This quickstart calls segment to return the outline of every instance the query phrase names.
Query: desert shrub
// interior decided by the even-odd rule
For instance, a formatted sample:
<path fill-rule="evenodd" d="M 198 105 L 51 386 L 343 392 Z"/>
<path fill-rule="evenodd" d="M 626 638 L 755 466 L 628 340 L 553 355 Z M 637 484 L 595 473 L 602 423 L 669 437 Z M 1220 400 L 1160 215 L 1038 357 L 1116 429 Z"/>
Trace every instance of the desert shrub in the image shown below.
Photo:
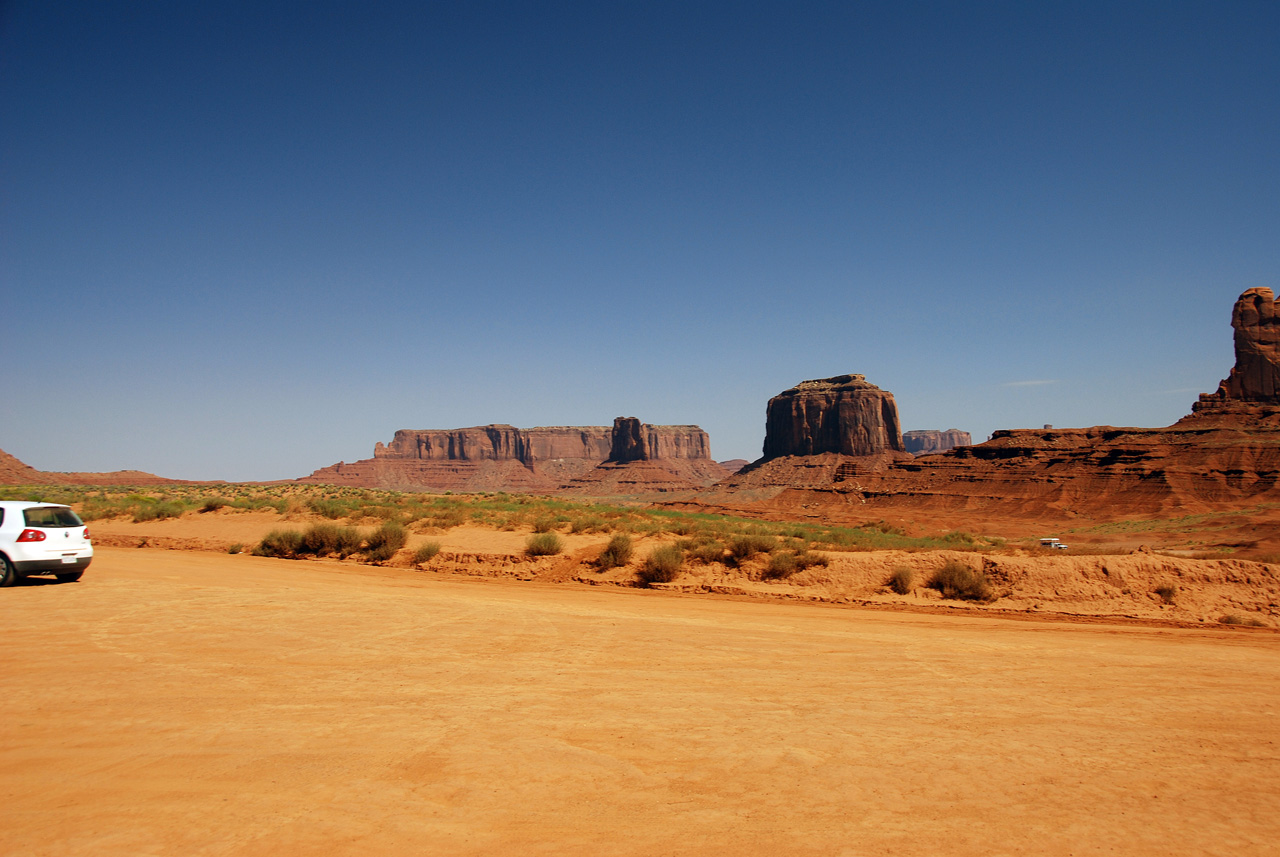
<path fill-rule="evenodd" d="M 725 561 L 726 547 L 722 542 L 715 540 L 699 541 L 695 540 L 687 549 L 687 555 L 691 560 L 705 564 Z"/>
<path fill-rule="evenodd" d="M 562 540 L 554 533 L 544 532 L 531 535 L 526 543 L 525 553 L 529 556 L 545 556 L 559 554 L 563 548 Z"/>
<path fill-rule="evenodd" d="M 796 550 L 775 552 L 771 554 L 763 574 L 763 579 L 785 579 L 800 571 L 816 566 L 827 567 L 830 561 L 823 555 L 811 553 L 804 548 Z"/>
<path fill-rule="evenodd" d="M 940 592 L 945 599 L 980 601 L 992 600 L 992 592 L 990 582 L 983 572 L 974 570 L 956 560 L 949 560 L 930 577 L 926 585 Z"/>
<path fill-rule="evenodd" d="M 1176 599 L 1178 590 L 1176 585 L 1171 583 L 1164 583 L 1155 587 L 1153 591 L 1165 604 L 1173 604 Z"/>
<path fill-rule="evenodd" d="M 147 502 L 142 504 L 135 509 L 133 517 L 134 522 L 140 522 L 180 517 L 186 509 L 182 502 L 171 500 L 163 500 L 161 501 Z"/>
<path fill-rule="evenodd" d="M 382 562 L 388 560 L 407 543 L 408 533 L 403 525 L 395 521 L 386 521 L 365 539 L 365 555 L 370 562 Z"/>
<path fill-rule="evenodd" d="M 617 533 L 611 539 L 597 561 L 597 568 L 602 571 L 608 569 L 627 565 L 631 559 L 634 551 L 632 539 L 627 533 Z"/>
<path fill-rule="evenodd" d="M 729 560 L 736 565 L 760 553 L 772 553 L 779 547 L 776 538 L 772 536 L 757 534 L 743 534 L 733 536 L 729 541 Z"/>
<path fill-rule="evenodd" d="M 439 542 L 431 541 L 425 543 L 418 547 L 414 554 L 414 563 L 419 564 L 426 563 L 435 557 L 440 551 L 442 546 Z"/>
<path fill-rule="evenodd" d="M 894 592 L 900 595 L 908 594 L 914 588 L 914 574 L 912 570 L 905 566 L 898 566 L 893 569 L 885 584 Z"/>
<path fill-rule="evenodd" d="M 228 554 L 238 554 L 242 552 L 244 547 L 242 543 L 237 543 L 230 545 L 227 549 Z"/>
<path fill-rule="evenodd" d="M 610 528 L 603 518 L 592 516 L 587 516 L 583 517 L 578 517 L 573 519 L 570 530 L 571 533 L 584 533 L 607 532 Z"/>
<path fill-rule="evenodd" d="M 339 499 L 319 497 L 310 499 L 307 504 L 309 509 L 320 516 L 331 519 L 339 519 L 347 516 L 351 510 L 350 504 Z"/>
<path fill-rule="evenodd" d="M 211 497 L 205 498 L 199 509 L 200 513 L 214 512 L 228 505 L 229 501 L 224 497 Z"/>
<path fill-rule="evenodd" d="M 556 522 L 554 518 L 548 517 L 540 517 L 535 520 L 533 524 L 533 532 L 539 534 L 551 533 L 556 529 Z"/>
<path fill-rule="evenodd" d="M 670 582 L 677 577 L 683 565 L 684 559 L 684 552 L 676 545 L 667 545 L 655 549 L 646 559 L 639 572 L 639 578 L 646 585 L 658 582 Z"/>
<path fill-rule="evenodd" d="M 1255 617 L 1246 617 L 1235 614 L 1226 614 L 1218 620 L 1220 624 L 1229 625 L 1235 625 L 1255 627 L 1266 627 L 1265 623 Z"/>
<path fill-rule="evenodd" d="M 320 556 L 335 554 L 345 557 L 357 551 L 360 547 L 361 537 L 358 531 L 351 527 L 340 527 L 334 524 L 315 524 L 303 533 L 301 548 L 299 552 L 313 554 Z"/>
<path fill-rule="evenodd" d="M 291 558 L 296 556 L 302 544 L 303 534 L 296 530 L 272 530 L 265 536 L 255 548 L 253 552 L 257 556 L 280 557 Z"/>
<path fill-rule="evenodd" d="M 771 554 L 763 574 L 764 579 L 785 579 L 790 577 L 800 569 L 795 552 L 783 551 Z"/>

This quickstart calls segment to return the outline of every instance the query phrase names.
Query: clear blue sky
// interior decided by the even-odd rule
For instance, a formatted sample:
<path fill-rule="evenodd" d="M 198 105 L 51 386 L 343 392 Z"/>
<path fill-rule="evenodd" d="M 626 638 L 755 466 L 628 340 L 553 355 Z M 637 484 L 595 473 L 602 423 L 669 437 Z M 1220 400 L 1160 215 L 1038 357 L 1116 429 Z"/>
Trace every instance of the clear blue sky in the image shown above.
<path fill-rule="evenodd" d="M 400 428 L 609 424 L 616 415 L 705 427 L 716 459 L 759 457 L 767 398 L 802 380 L 856 371 L 895 394 L 905 429 L 959 427 L 982 439 L 998 427 L 1171 424 L 1231 367 L 1230 306 L 1244 288 L 1280 285 L 1280 3 L 813 3 L 39 2 L 0 1 L 0 448 L 46 471 L 138 468 L 180 478 L 270 479 L 300 476 L 333 462 L 363 458 Z"/>

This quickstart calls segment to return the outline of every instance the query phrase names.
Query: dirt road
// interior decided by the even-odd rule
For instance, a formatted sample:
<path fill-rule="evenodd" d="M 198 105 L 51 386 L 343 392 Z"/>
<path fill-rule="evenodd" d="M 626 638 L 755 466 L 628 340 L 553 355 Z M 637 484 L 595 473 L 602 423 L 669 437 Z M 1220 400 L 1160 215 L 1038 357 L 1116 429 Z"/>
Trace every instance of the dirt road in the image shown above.
<path fill-rule="evenodd" d="M 28 585 L 1 591 L 0 854 L 13 855 L 767 854 L 771 855 L 1280 854 L 1280 636 L 1266 631 L 1153 629 L 883 613 L 799 604 L 735 602 L 626 591 L 452 579 L 401 571 L 212 554 L 103 548 L 80 584 Z"/>

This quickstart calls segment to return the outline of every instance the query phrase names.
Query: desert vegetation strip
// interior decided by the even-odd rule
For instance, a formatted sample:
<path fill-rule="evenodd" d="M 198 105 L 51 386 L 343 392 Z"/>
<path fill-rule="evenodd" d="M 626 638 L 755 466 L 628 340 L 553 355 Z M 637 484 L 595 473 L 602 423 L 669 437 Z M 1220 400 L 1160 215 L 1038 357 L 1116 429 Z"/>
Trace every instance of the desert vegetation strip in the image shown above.
<path fill-rule="evenodd" d="M 313 515 L 354 525 L 370 521 L 393 523 L 420 531 L 443 531 L 469 523 L 504 530 L 530 529 L 535 533 L 627 533 L 640 536 L 668 535 L 692 539 L 711 552 L 718 544 L 736 557 L 774 550 L 780 546 L 838 551 L 858 551 L 891 549 L 984 551 L 1002 547 L 1002 540 L 960 531 L 931 536 L 911 536 L 899 527 L 880 521 L 852 527 L 761 520 L 707 513 L 570 500 L 540 496 L 499 493 L 463 494 L 431 494 L 304 484 L 274 485 L 227 484 L 215 486 L 164 486 L 158 489 L 90 486 L 8 486 L 0 489 L 0 499 L 35 499 L 72 505 L 86 521 L 121 518 L 140 522 L 222 510 L 273 510 L 286 519 Z"/>

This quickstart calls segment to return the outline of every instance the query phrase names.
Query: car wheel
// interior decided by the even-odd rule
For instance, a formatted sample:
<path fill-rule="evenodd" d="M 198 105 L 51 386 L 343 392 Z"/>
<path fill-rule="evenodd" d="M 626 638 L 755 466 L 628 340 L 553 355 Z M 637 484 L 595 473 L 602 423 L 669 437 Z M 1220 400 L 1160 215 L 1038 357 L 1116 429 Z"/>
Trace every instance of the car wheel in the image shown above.
<path fill-rule="evenodd" d="M 76 572 L 63 573 L 59 573 L 55 575 L 57 579 L 60 583 L 68 583 L 77 581 L 83 576 L 83 571 L 74 571 Z"/>
<path fill-rule="evenodd" d="M 0 554 L 0 587 L 5 587 L 14 585 L 18 580 L 18 576 L 15 568 L 9 559 Z"/>

